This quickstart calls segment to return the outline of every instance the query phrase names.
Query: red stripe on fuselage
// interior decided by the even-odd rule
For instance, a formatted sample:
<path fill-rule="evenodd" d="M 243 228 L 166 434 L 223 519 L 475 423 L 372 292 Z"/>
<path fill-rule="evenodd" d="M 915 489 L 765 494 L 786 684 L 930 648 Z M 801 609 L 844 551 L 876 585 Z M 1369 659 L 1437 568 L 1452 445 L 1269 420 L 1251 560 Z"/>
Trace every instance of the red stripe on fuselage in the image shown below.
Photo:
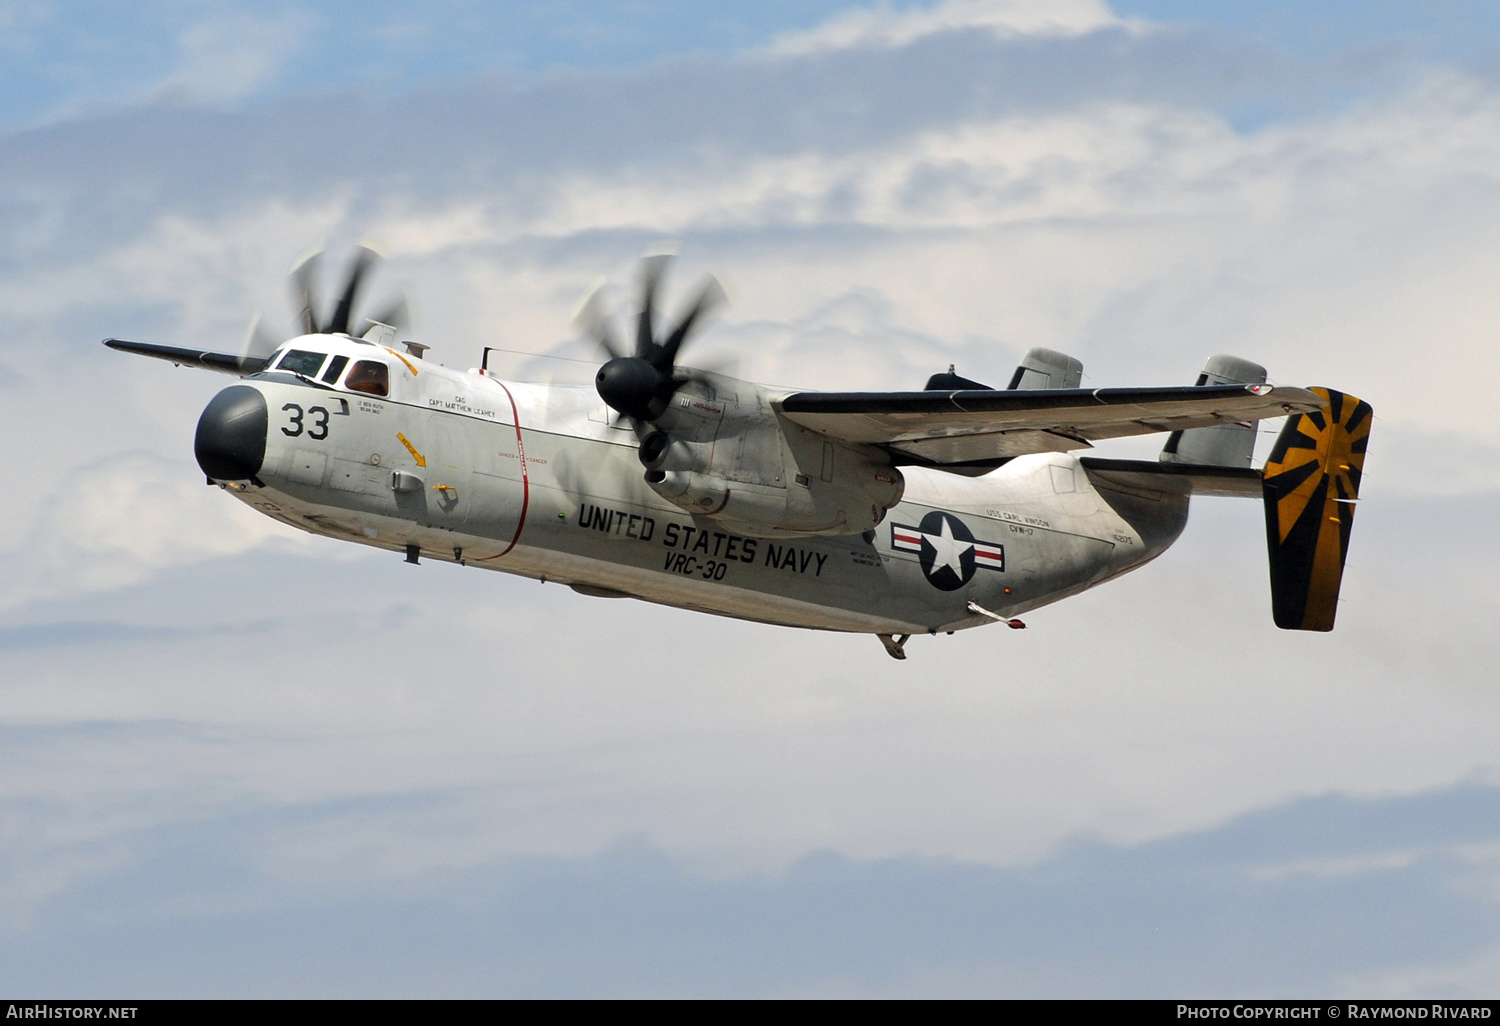
<path fill-rule="evenodd" d="M 508 388 L 497 379 L 492 379 L 505 391 L 513 413 L 517 447 L 517 454 L 522 476 L 523 498 L 520 515 L 515 533 L 507 548 L 495 556 L 485 558 L 492 559 L 503 557 L 513 550 L 518 542 L 525 524 L 529 503 L 529 474 L 524 449 L 524 444 L 517 405 Z"/>

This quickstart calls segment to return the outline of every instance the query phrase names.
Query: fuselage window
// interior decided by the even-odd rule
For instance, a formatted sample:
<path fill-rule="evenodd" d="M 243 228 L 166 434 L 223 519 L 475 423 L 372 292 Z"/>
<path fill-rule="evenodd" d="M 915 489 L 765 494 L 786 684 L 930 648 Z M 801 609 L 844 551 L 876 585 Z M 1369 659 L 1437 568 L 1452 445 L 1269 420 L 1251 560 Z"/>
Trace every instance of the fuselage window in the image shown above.
<path fill-rule="evenodd" d="M 354 364 L 345 382 L 345 388 L 379 396 L 387 396 L 389 392 L 389 370 L 385 364 L 375 361 L 362 360 Z"/>
<path fill-rule="evenodd" d="M 289 351 L 283 356 L 276 368 L 309 377 L 315 377 L 327 354 L 293 349 Z"/>
<path fill-rule="evenodd" d="M 348 358 L 342 355 L 338 355 L 331 360 L 327 369 L 322 376 L 322 380 L 327 383 L 331 384 L 335 383 L 347 364 Z"/>

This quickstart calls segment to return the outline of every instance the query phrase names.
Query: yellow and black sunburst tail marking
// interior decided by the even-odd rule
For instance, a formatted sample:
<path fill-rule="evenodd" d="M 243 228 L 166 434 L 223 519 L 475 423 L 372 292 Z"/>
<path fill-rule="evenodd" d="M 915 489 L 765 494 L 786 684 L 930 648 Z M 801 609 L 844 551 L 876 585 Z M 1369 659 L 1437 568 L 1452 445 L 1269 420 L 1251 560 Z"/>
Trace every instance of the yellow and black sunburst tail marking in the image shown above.
<path fill-rule="evenodd" d="M 1294 630 L 1332 631 L 1373 412 L 1368 403 L 1334 390 L 1316 387 L 1310 390 L 1324 400 L 1324 410 L 1290 416 L 1262 472 L 1274 616 L 1277 627 Z"/>

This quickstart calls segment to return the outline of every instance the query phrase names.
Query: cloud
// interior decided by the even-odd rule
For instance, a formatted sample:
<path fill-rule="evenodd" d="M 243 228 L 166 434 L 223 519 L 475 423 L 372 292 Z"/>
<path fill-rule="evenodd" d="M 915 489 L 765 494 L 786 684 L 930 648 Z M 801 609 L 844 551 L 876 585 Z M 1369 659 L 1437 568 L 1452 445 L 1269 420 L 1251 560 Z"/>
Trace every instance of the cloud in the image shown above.
<path fill-rule="evenodd" d="M 271 18 L 232 13 L 202 20 L 182 30 L 177 37 L 177 64 L 169 74 L 145 91 L 151 99 L 175 103 L 220 104 L 252 95 L 298 54 L 312 21 L 304 15 L 287 13 Z"/>
<path fill-rule="evenodd" d="M 9 138 L 0 149 L 0 181 L 27 194 L 66 195 L 76 217 L 100 208 L 116 214 L 79 223 L 94 232 L 139 231 L 138 217 L 155 196 L 183 213 L 222 209 L 224 199 L 270 192 L 302 198 L 357 181 L 392 191 L 421 180 L 423 197 L 504 193 L 524 202 L 531 186 L 556 174 L 665 170 L 699 161 L 855 151 L 1008 115 L 1072 110 L 1090 101 L 1212 104 L 1225 95 L 1223 66 L 1245 64 L 1263 72 L 1266 56 L 1237 53 L 1185 32 L 1136 37 L 1103 32 L 1077 38 L 1001 40 L 985 34 L 945 33 L 895 51 L 851 51 L 816 60 L 683 59 L 632 72 L 557 73 L 531 83 L 492 78 L 395 97 L 365 93 L 285 98 L 255 110 L 181 112 L 149 109 Z M 78 159 L 101 145 L 109 146 L 109 164 Z M 329 153 L 372 155 L 368 161 L 328 160 Z"/>
<path fill-rule="evenodd" d="M 34 32 L 37 27 L 46 23 L 55 13 L 53 5 L 47 0 L 3 0 L 0 4 L 0 51 L 9 51 L 13 53 L 24 53 L 34 50 L 37 44 Z"/>
<path fill-rule="evenodd" d="M 65 835 L 107 848 L 132 832 L 225 809 L 409 797 L 427 802 L 414 811 L 288 839 L 311 864 L 357 864 L 376 876 L 406 879 L 522 855 L 591 853 L 633 833 L 710 874 L 773 871 L 820 847 L 861 858 L 947 857 L 1011 867 L 1041 860 L 1069 837 L 1090 834 L 1127 847 L 1207 828 L 1243 812 L 1329 791 L 1387 796 L 1500 775 L 1491 741 L 1497 708 L 1488 670 L 1498 657 L 1485 578 L 1495 504 L 1460 500 L 1362 505 L 1335 636 L 1294 638 L 1270 626 L 1259 508 L 1226 500 L 1201 504 L 1180 547 L 1147 570 L 1031 616 L 1027 633 L 976 631 L 912 642 L 907 663 L 890 661 L 873 639 L 775 629 L 632 602 L 611 603 L 509 576 L 423 563 L 316 539 L 168 566 L 130 586 L 34 601 L 10 614 L 16 633 L 0 645 L 6 722 L 15 727 L 0 790 Z M 1409 544 L 1407 525 L 1417 516 L 1443 523 L 1452 549 Z M 220 491 L 196 486 L 224 509 L 196 513 L 186 539 L 238 506 Z M 1299 854 L 1271 854 L 1256 865 L 1295 867 Z"/>
<path fill-rule="evenodd" d="M 1361 800 L 1329 796 L 1258 812 L 1218 827 L 1128 848 L 1080 838 L 1036 865 L 1006 869 L 946 859 L 853 859 L 828 851 L 810 854 L 779 874 L 707 877 L 638 839 L 580 858 L 511 859 L 424 877 L 411 890 L 321 861 L 305 863 L 281 846 L 286 834 L 338 830 L 419 809 L 422 801 L 338 803 L 242 812 L 140 834 L 127 856 L 47 898 L 32 929 L 0 928 L 0 951 L 14 974 L 48 990 L 130 989 L 145 996 L 377 996 L 918 995 L 1158 997 L 1187 994 L 1286 996 L 1358 981 L 1365 996 L 1440 997 L 1492 988 L 1500 908 L 1464 896 L 1474 878 L 1497 879 L 1496 789 L 1468 786 L 1397 799 Z M 1314 859 L 1332 852 L 1359 854 L 1335 880 L 1258 872 L 1267 859 Z M 1414 853 L 1400 862 L 1381 855 L 1393 843 Z M 1485 858 L 1467 854 L 1477 840 L 1492 846 Z"/>
<path fill-rule="evenodd" d="M 931 6 L 910 6 L 899 10 L 884 3 L 873 7 L 851 9 L 811 29 L 779 36 L 767 47 L 768 54 L 784 57 L 797 57 L 853 48 L 898 48 L 937 34 L 976 29 L 987 31 L 1002 39 L 1014 36 L 1069 36 L 1124 25 L 1104 3 L 1093 0 L 1067 0 L 1051 3 L 1034 0 L 946 0 Z"/>
<path fill-rule="evenodd" d="M 197 411 L 221 382 L 96 350 L 104 334 L 234 349 L 255 309 L 285 324 L 284 269 L 312 237 L 383 236 L 392 254 L 385 281 L 417 285 L 437 358 L 469 366 L 480 342 L 540 352 L 568 337 L 571 306 L 601 271 L 624 283 L 641 246 L 666 234 L 687 242 L 677 289 L 708 266 L 728 267 L 742 294 L 699 353 L 745 352 L 763 380 L 825 389 L 909 387 L 952 362 L 980 380 L 1003 380 L 1026 347 L 1045 344 L 1083 357 L 1089 384 L 1190 380 L 1209 351 L 1235 351 L 1267 363 L 1278 380 L 1339 385 L 1373 401 L 1379 419 L 1368 481 L 1375 494 L 1483 494 L 1493 486 L 1483 471 L 1500 427 L 1487 406 L 1451 403 L 1448 381 L 1407 372 L 1413 345 L 1483 374 L 1497 310 L 1483 284 L 1500 272 L 1483 229 L 1485 209 L 1500 213 L 1500 100 L 1479 81 L 1439 72 L 1334 114 L 1241 132 L 1210 106 L 1185 102 L 1186 84 L 1209 81 L 1190 63 L 1152 89 L 1120 89 L 1185 46 L 1169 33 L 1077 36 L 1007 37 L 938 30 L 898 49 L 858 49 L 821 56 L 678 63 L 629 73 L 571 74 L 528 85 L 481 83 L 374 104 L 356 96 L 291 100 L 232 113 L 156 110 L 52 129 L 0 143 L 0 176 L 20 199 L 0 286 L 14 339 L 41 353 L 59 347 L 107 373 L 69 382 L 109 424 L 133 426 L 128 447 L 184 461 Z M 214 548 L 169 545 L 168 520 L 152 527 L 155 561 L 90 560 L 88 574 L 61 571 L 68 545 L 27 541 L 53 553 L 13 578 L 14 595 L 42 596 L 222 554 Z M 16 457 L 38 483 L 37 500 L 16 499 L 18 524 L 42 523 L 41 498 L 84 469 L 102 434 L 81 419 L 61 426 Z M 15 418 L 48 418 L 45 387 L 59 387 L 58 367 L 9 356 L 30 380 L 11 406 Z M 301 148 L 343 152 L 353 137 L 381 160 L 331 163 Z M 95 163 L 65 159 L 77 151 L 122 153 L 99 181 Z M 787 130 L 786 84 L 802 94 L 799 129 Z M 1118 79 L 1072 75 L 1073 66 L 1117 68 Z M 1013 95 L 1017 61 L 1032 78 L 1020 101 Z M 950 84 L 963 87 L 964 103 L 943 102 Z M 845 98 L 871 87 L 848 119 Z M 248 534 L 236 546 L 264 546 L 271 537 Z M 889 83 L 915 83 L 899 101 Z M 1436 445 L 1443 459 L 1409 457 Z"/>
<path fill-rule="evenodd" d="M 1487 226 L 1500 216 L 1500 98 L 1485 81 L 1437 68 L 1246 130 L 1226 105 L 1323 81 L 1262 51 L 1194 32 L 1088 22 L 1103 8 L 1071 7 L 1077 30 L 986 28 L 1021 7 L 948 5 L 850 15 L 842 42 L 798 53 L 686 57 L 639 69 L 472 81 L 395 96 L 357 92 L 205 107 L 211 97 L 252 97 L 275 30 L 247 30 L 251 53 L 224 82 L 181 87 L 197 97 L 0 138 L 0 297 L 8 460 L 0 648 L 4 907 L 29 980 L 81 963 L 92 980 L 152 980 L 178 992 L 225 961 L 321 943 L 315 986 L 342 993 L 431 935 L 476 937 L 476 961 L 421 977 L 465 986 L 508 959 L 531 975 L 490 974 L 519 993 L 566 986 L 556 964 L 596 966 L 601 987 L 682 990 L 709 973 L 699 952 L 718 953 L 724 992 L 1060 992 L 1085 967 L 1105 994 L 1357 979 L 1380 991 L 1473 987 L 1494 967 L 1491 840 L 1422 817 L 1439 806 L 1483 821 L 1496 774 L 1493 601 L 1496 411 L 1454 397 L 1494 372 L 1497 260 Z M 1201 501 L 1178 548 L 1146 570 L 1028 617 L 1031 630 L 915 639 L 903 665 L 869 639 L 778 630 L 425 563 L 288 533 L 203 484 L 190 453 L 197 413 L 227 380 L 101 350 L 106 334 L 233 349 L 253 310 L 284 322 L 287 265 L 314 238 L 329 237 L 332 257 L 369 232 L 389 244 L 379 287 L 418 287 L 433 359 L 469 367 L 483 344 L 568 355 L 572 306 L 601 273 L 627 304 L 637 254 L 664 235 L 683 240 L 669 301 L 710 268 L 728 267 L 741 298 L 690 353 L 741 352 L 761 380 L 826 388 L 912 388 L 943 367 L 1002 384 L 1022 350 L 1044 344 L 1082 357 L 1088 385 L 1188 382 L 1213 351 L 1261 359 L 1279 381 L 1341 385 L 1373 402 L 1378 419 L 1336 633 L 1311 639 L 1269 625 L 1260 509 L 1253 502 Z M 1396 899 L 1463 928 L 1426 955 L 1382 926 Z M 83 960 L 46 962 L 46 952 L 84 943 L 62 926 L 80 908 L 101 928 Z M 814 938 L 806 972 L 774 952 L 791 935 Z M 118 939 L 146 922 L 153 971 Z M 457 895 L 475 881 L 486 905 L 470 919 Z M 1267 955 L 1236 976 L 1250 936 Z M 711 931 L 717 916 L 753 941 Z M 1368 810 L 1393 816 L 1377 838 Z M 1302 841 L 1235 852 L 1292 833 Z"/>
<path fill-rule="evenodd" d="M 91 466 L 73 468 L 56 491 L 42 499 L 29 533 L 5 554 L 13 569 L 0 592 L 0 608 L 7 609 L 71 593 L 117 589 L 141 582 L 173 566 L 220 558 L 272 543 L 300 547 L 307 537 L 238 504 L 225 502 L 217 489 L 206 489 L 183 460 L 163 460 L 144 453 L 115 453 Z"/>

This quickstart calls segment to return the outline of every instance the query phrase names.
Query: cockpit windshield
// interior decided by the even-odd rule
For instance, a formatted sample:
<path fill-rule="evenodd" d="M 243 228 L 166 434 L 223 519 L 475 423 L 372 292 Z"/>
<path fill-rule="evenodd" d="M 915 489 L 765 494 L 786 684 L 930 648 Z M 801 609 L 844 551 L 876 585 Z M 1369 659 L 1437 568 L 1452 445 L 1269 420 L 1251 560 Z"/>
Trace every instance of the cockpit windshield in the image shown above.
<path fill-rule="evenodd" d="M 389 395 L 389 369 L 384 363 L 370 360 L 362 360 L 355 363 L 345 381 L 345 387 L 351 390 L 384 397 Z"/>
<path fill-rule="evenodd" d="M 288 351 L 281 359 L 277 365 L 277 369 L 286 371 L 308 377 L 315 377 L 326 358 L 327 354 L 293 349 Z"/>

